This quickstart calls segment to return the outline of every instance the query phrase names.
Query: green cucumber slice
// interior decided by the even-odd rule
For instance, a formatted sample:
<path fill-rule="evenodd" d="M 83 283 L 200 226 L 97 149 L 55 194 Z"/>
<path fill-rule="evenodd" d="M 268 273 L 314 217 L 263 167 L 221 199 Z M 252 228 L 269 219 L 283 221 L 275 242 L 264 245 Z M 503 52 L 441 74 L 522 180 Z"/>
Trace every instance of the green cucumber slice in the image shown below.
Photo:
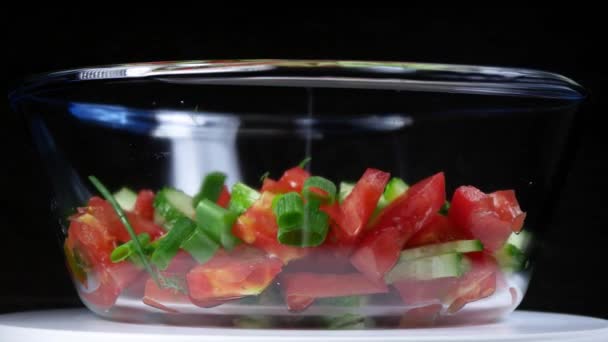
<path fill-rule="evenodd" d="M 171 188 L 164 188 L 156 194 L 154 202 L 155 211 L 162 220 L 165 227 L 170 229 L 174 222 L 183 217 L 193 219 L 195 215 L 195 211 L 192 205 L 192 197 L 181 191 Z"/>
<path fill-rule="evenodd" d="M 460 253 L 451 253 L 400 262 L 385 276 L 386 283 L 390 284 L 396 281 L 409 279 L 414 280 L 428 280 L 447 277 L 460 277 L 469 269 L 469 261 Z"/>
<path fill-rule="evenodd" d="M 137 193 L 130 189 L 125 187 L 124 187 L 119 190 L 113 194 L 114 198 L 122 209 L 128 211 L 133 211 L 137 198 Z"/>
<path fill-rule="evenodd" d="M 404 193 L 409 189 L 409 185 L 400 178 L 394 177 L 387 183 L 384 193 L 383 192 L 382 198 L 389 204 Z"/>
<path fill-rule="evenodd" d="M 450 253 L 464 253 L 482 251 L 483 249 L 483 244 L 478 240 L 458 240 L 449 242 L 434 244 L 403 250 L 400 255 L 398 262 L 412 260 L 424 257 L 435 256 Z"/>

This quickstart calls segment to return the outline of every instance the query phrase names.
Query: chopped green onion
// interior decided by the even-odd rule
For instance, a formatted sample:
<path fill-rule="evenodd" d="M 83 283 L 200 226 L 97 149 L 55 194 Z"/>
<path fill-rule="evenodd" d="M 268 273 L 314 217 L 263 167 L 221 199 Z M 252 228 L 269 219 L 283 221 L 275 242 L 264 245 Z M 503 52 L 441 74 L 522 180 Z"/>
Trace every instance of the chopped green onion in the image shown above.
<path fill-rule="evenodd" d="M 232 227 L 238 216 L 238 214 L 232 211 L 226 209 L 206 199 L 202 199 L 196 207 L 196 215 L 198 228 L 203 232 L 227 249 L 232 249 L 239 241 L 232 233 Z"/>
<path fill-rule="evenodd" d="M 293 193 L 288 193 L 273 202 L 273 210 L 277 218 L 278 230 L 278 239 L 281 244 L 303 247 L 311 247 L 320 245 L 325 239 L 328 233 L 329 221 L 329 217 L 323 211 L 319 210 L 320 201 L 313 199 L 307 201 L 303 208 L 303 214 L 299 224 L 297 224 L 298 211 L 300 210 L 301 198 L 291 195 L 286 198 L 285 196 Z M 280 219 L 286 215 L 287 218 Z"/>
<path fill-rule="evenodd" d="M 260 197 L 260 193 L 255 190 L 244 184 L 239 182 L 235 184 L 232 188 L 231 198 L 229 204 L 229 210 L 235 212 L 239 215 L 243 213 Z"/>
<path fill-rule="evenodd" d="M 449 201 L 448 203 L 447 199 L 440 209 L 438 213 L 441 215 L 446 216 L 448 215 L 448 212 L 451 205 Z"/>
<path fill-rule="evenodd" d="M 111 253 L 110 258 L 113 263 L 117 263 L 123 261 L 127 259 L 132 255 L 136 253 L 133 241 L 131 240 L 115 248 Z M 145 252 L 150 241 L 150 237 L 148 233 L 143 233 L 138 235 L 139 242 L 144 249 Z"/>
<path fill-rule="evenodd" d="M 307 157 L 305 158 L 297 165 L 301 168 L 305 168 L 310 162 L 312 158 L 311 157 Z"/>
<path fill-rule="evenodd" d="M 335 201 L 336 193 L 336 188 L 335 184 L 331 181 L 325 178 L 317 176 L 312 176 L 307 179 L 304 183 L 302 192 L 303 196 L 307 199 L 311 199 L 311 196 L 322 200 L 327 204 L 331 204 Z M 317 190 L 321 190 L 320 194 Z"/>
<path fill-rule="evenodd" d="M 198 263 L 202 264 L 208 261 L 215 253 L 219 247 L 219 245 L 204 233 L 200 230 L 196 229 L 191 236 L 182 242 L 181 247 L 191 255 Z"/>
<path fill-rule="evenodd" d="M 340 203 L 342 203 L 347 196 L 351 193 L 355 185 L 355 183 L 349 182 L 340 182 L 339 187 L 339 193 L 338 198 Z"/>
<path fill-rule="evenodd" d="M 192 204 L 195 208 L 202 199 L 207 199 L 216 203 L 222 191 L 226 177 L 225 173 L 217 172 L 211 172 L 205 176 L 200 188 L 199 192 L 194 196 Z"/>
<path fill-rule="evenodd" d="M 134 243 L 135 250 L 140 259 L 141 262 L 146 270 L 150 275 L 157 285 L 160 286 L 159 278 L 150 265 L 147 259 L 143 249 L 135 233 L 124 212 L 113 196 L 105 186 L 94 176 L 88 176 L 89 179 L 106 200 L 110 203 L 129 234 L 131 238 Z"/>
<path fill-rule="evenodd" d="M 151 262 L 161 270 L 165 270 L 168 266 L 171 260 L 177 253 L 183 241 L 190 237 L 196 228 L 196 224 L 188 218 L 183 217 L 176 220 L 171 230 L 162 238 L 158 244 L 158 246 L 151 256 Z"/>
<path fill-rule="evenodd" d="M 295 192 L 290 192 L 283 195 L 276 196 L 273 200 L 272 207 L 280 231 L 282 229 L 289 229 L 301 226 L 303 222 L 304 212 L 304 203 L 300 195 Z"/>

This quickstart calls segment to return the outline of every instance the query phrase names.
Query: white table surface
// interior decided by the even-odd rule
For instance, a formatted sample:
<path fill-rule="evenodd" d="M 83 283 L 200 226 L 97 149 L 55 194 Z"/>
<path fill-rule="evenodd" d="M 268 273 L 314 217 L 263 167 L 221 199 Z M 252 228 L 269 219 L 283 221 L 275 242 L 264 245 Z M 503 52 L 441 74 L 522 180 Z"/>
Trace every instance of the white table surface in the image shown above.
<path fill-rule="evenodd" d="M 312 341 L 316 342 L 335 341 L 352 342 L 375 341 L 556 341 L 608 341 L 608 320 L 572 315 L 518 311 L 514 312 L 509 319 L 498 323 L 465 327 L 451 327 L 422 329 L 372 330 L 353 330 L 339 331 L 317 330 L 265 330 L 187 327 L 179 327 L 163 325 L 150 325 L 113 322 L 99 318 L 85 309 L 68 309 L 25 312 L 0 315 L 0 341 L 5 342 L 14 341 L 77 342 L 111 342 L 166 341 L 179 342 L 184 341 L 227 342 L 246 341 L 267 342 L 290 341 L 305 342 Z"/>

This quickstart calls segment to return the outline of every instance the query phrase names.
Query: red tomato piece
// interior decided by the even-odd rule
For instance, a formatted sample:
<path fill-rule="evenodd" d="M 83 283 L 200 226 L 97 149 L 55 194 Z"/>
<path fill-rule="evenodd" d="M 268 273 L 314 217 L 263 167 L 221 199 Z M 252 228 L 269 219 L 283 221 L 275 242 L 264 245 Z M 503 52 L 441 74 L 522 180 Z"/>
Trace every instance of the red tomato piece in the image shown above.
<path fill-rule="evenodd" d="M 324 274 L 304 272 L 286 274 L 281 278 L 281 283 L 289 310 L 294 311 L 300 311 L 304 309 L 315 300 L 313 299 L 345 296 L 384 293 L 388 292 L 388 287 L 382 282 L 375 282 L 358 273 L 342 274 Z"/>
<path fill-rule="evenodd" d="M 372 279 L 379 280 L 395 263 L 404 244 L 417 232 L 432 220 L 445 201 L 445 181 L 444 174 L 440 172 L 415 184 L 403 195 L 394 201 L 380 213 L 377 221 L 370 231 L 365 234 L 351 257 L 351 263 L 362 273 Z"/>
<path fill-rule="evenodd" d="M 496 282 L 498 270 L 496 263 L 491 257 L 483 253 L 480 252 L 476 253 L 469 253 L 467 256 L 471 262 L 471 269 L 461 277 L 457 281 L 448 292 L 444 301 L 448 306 L 447 312 L 451 314 L 456 312 L 463 308 L 466 304 L 492 295 L 496 289 Z"/>
<path fill-rule="evenodd" d="M 434 218 L 425 226 L 422 228 L 407 241 L 406 248 L 411 248 L 431 244 L 460 240 L 464 240 L 472 238 L 470 234 L 468 234 L 463 230 L 450 223 L 447 217 L 439 214 L 436 214 Z"/>
<path fill-rule="evenodd" d="M 344 232 L 347 239 L 352 240 L 356 239 L 366 226 L 373 213 L 390 177 L 390 174 L 376 169 L 368 168 L 356 184 L 350 193 L 340 205 L 340 211 L 336 217 L 333 217 L 340 227 Z"/>
<path fill-rule="evenodd" d="M 239 246 L 229 253 L 221 251 L 206 263 L 195 267 L 188 272 L 186 278 L 190 297 L 195 304 L 207 303 L 235 299 L 250 295 L 256 295 L 262 292 L 282 269 L 282 262 L 275 258 L 266 256 L 262 251 L 248 246 Z"/>
<path fill-rule="evenodd" d="M 272 201 L 275 194 L 268 192 L 264 192 L 258 200 L 242 215 L 237 220 L 232 229 L 233 234 L 245 242 L 266 251 L 269 255 L 278 257 L 285 264 L 292 260 L 302 257 L 308 253 L 309 249 L 289 246 L 281 244 L 277 239 L 278 228 L 275 217 L 272 211 Z"/>
<path fill-rule="evenodd" d="M 276 194 L 280 194 L 294 191 L 297 192 L 301 192 L 305 181 L 310 177 L 310 173 L 300 167 L 294 167 L 287 170 L 278 181 L 273 180 L 269 178 L 265 178 L 263 184 L 261 191 L 263 192 L 268 191 Z"/>
<path fill-rule="evenodd" d="M 217 201 L 217 204 L 222 207 L 227 208 L 231 198 L 231 196 L 226 185 L 224 185 L 222 190 Z"/>
<path fill-rule="evenodd" d="M 302 168 L 300 167 L 294 167 L 287 170 L 282 176 L 279 180 L 280 182 L 288 185 L 292 190 L 297 192 L 301 192 L 305 181 L 310 177 L 310 173 Z"/>
<path fill-rule="evenodd" d="M 501 219 L 505 221 L 511 222 L 511 230 L 515 232 L 521 231 L 526 215 L 526 213 L 522 211 L 516 198 L 514 190 L 504 190 L 498 191 L 489 194 L 493 201 L 493 206 Z"/>
<path fill-rule="evenodd" d="M 108 231 L 107 227 L 100 222 L 97 218 L 90 214 L 84 213 L 72 217 L 68 231 L 67 245 L 70 249 L 79 251 L 79 252 L 90 266 L 94 266 L 102 264 L 110 264 L 109 255 L 116 246 L 115 238 Z"/>
<path fill-rule="evenodd" d="M 525 217 L 525 213 L 521 211 L 518 204 L 513 191 L 500 191 L 487 195 L 476 188 L 471 186 L 460 186 L 454 193 L 448 216 L 451 222 L 456 226 L 462 229 L 481 241 L 486 249 L 490 251 L 494 251 L 500 248 L 508 238 L 512 231 L 518 232 L 522 228 Z"/>
<path fill-rule="evenodd" d="M 154 217 L 154 208 L 153 204 L 155 195 L 153 191 L 149 190 L 142 190 L 138 193 L 134 208 L 134 213 L 147 220 L 153 221 Z"/>

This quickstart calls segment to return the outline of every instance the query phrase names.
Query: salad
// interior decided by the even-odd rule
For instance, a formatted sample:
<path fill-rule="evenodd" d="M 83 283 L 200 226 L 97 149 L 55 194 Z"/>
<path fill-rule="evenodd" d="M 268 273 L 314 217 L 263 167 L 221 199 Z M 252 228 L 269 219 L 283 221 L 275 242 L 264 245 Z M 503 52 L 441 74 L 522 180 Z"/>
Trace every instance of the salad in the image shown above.
<path fill-rule="evenodd" d="M 64 248 L 68 266 L 84 302 L 98 310 L 110 310 L 123 292 L 127 291 L 153 310 L 177 314 L 184 305 L 210 308 L 232 303 L 252 304 L 277 303 L 292 313 L 304 313 L 315 305 L 361 306 L 383 301 L 403 307 L 403 317 L 408 322 L 432 322 L 439 317 L 456 313 L 469 303 L 491 296 L 500 288 L 507 286 L 506 275 L 526 268 L 525 249 L 529 239 L 522 230 L 526 213 L 521 210 L 513 190 L 502 190 L 487 194 L 472 186 L 459 186 L 447 202 L 444 173 L 440 172 L 410 185 L 384 171 L 368 168 L 357 182 L 335 182 L 305 171 L 305 162 L 287 170 L 276 180 L 266 176 L 258 189 L 240 182 L 228 189 L 224 173 L 214 172 L 204 176 L 199 192 L 193 196 L 167 186 L 157 191 L 123 188 L 113 194 L 95 177 L 89 177 L 102 196 L 94 196 L 71 217 Z M 362 317 L 347 315 L 327 323 L 330 328 L 362 323 Z"/>

